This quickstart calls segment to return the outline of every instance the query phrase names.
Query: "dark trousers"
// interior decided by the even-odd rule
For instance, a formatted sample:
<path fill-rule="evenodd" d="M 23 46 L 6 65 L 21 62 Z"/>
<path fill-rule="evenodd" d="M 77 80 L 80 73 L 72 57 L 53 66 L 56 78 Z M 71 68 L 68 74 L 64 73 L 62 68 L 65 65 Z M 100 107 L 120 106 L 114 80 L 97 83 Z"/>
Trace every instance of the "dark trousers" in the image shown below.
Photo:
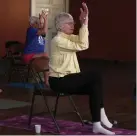
<path fill-rule="evenodd" d="M 70 74 L 69 75 L 62 77 L 58 78 L 54 77 L 49 77 L 49 83 L 52 90 L 56 92 L 68 94 L 83 95 L 89 95 L 89 104 L 92 116 L 92 121 L 95 122 L 100 121 L 100 110 L 103 106 L 102 86 L 102 84 L 101 75 L 95 72 L 80 72 L 82 73 Z M 84 101 L 83 102 L 84 104 Z"/>

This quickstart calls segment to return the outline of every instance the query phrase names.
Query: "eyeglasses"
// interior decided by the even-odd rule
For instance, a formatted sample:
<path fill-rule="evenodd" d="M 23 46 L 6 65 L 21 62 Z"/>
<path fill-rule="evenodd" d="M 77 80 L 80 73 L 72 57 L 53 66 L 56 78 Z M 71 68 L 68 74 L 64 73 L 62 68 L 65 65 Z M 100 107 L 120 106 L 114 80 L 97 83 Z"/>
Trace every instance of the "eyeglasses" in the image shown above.
<path fill-rule="evenodd" d="M 66 22 L 65 24 L 71 25 L 75 25 L 77 23 L 73 22 Z"/>

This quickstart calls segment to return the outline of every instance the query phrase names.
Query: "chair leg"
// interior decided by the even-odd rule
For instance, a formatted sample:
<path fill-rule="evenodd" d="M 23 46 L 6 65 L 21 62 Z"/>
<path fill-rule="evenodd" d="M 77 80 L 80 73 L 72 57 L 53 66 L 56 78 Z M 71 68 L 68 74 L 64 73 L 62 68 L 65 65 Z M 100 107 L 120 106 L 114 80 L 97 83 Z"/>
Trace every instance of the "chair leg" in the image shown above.
<path fill-rule="evenodd" d="M 84 124 L 83 120 L 79 112 L 78 111 L 78 110 L 71 96 L 69 96 L 69 99 L 75 111 L 75 112 L 78 116 L 79 117 L 82 124 L 83 126 Z"/>
<path fill-rule="evenodd" d="M 26 82 L 30 81 L 27 79 L 29 79 L 30 71 L 30 67 L 28 66 L 27 76 L 25 80 L 26 80 Z"/>
<path fill-rule="evenodd" d="M 56 117 L 56 115 L 58 106 L 58 102 L 60 95 L 61 94 L 57 94 L 55 105 L 53 113 L 55 119 Z"/>
<path fill-rule="evenodd" d="M 53 114 L 48 105 L 48 102 L 45 95 L 44 95 L 42 91 L 40 91 L 40 92 L 43 97 L 47 108 L 49 113 L 50 113 L 50 114 L 55 125 L 58 133 L 60 133 L 60 129 L 56 121 L 56 119 L 55 119 Z M 37 82 L 37 80 L 34 74 L 34 71 L 31 69 L 32 74 L 36 82 Z"/>
<path fill-rule="evenodd" d="M 20 70 L 19 72 L 21 76 L 21 80 L 24 84 L 25 85 L 26 81 L 25 83 L 26 79 L 24 75 L 24 72 L 23 74 Z"/>
<path fill-rule="evenodd" d="M 8 84 L 11 80 L 11 78 L 14 71 L 11 67 L 8 74 Z"/>
<path fill-rule="evenodd" d="M 48 103 L 45 95 L 43 95 L 42 91 L 41 93 L 44 98 L 46 106 L 50 114 L 55 125 L 58 133 L 60 133 L 60 129 L 53 114 L 48 105 Z"/>
<path fill-rule="evenodd" d="M 32 100 L 31 105 L 29 116 L 28 124 L 28 128 L 30 128 L 32 117 L 33 109 L 35 98 L 35 92 L 33 92 Z"/>

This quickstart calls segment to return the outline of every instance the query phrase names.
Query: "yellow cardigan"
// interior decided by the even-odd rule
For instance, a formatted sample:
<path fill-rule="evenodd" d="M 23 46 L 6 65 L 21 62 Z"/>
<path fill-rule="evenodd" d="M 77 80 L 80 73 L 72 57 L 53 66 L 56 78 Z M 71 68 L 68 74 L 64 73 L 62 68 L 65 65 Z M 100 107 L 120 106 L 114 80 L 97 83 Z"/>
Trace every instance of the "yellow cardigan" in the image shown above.
<path fill-rule="evenodd" d="M 79 35 L 68 35 L 64 33 L 60 32 L 57 33 L 57 34 L 51 41 L 49 56 L 49 76 L 56 77 L 63 77 L 66 75 L 73 73 L 79 73 L 80 71 L 79 64 L 77 59 L 76 52 L 88 49 L 89 45 L 88 38 L 89 33 L 88 30 L 88 26 L 83 24 L 79 31 Z"/>

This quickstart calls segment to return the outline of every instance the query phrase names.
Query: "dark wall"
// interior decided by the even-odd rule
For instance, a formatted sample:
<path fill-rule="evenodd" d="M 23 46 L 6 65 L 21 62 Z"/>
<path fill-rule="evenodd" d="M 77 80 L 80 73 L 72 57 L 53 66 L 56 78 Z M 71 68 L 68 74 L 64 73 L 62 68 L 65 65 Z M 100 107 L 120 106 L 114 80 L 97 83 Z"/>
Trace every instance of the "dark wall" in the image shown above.
<path fill-rule="evenodd" d="M 28 0 L 0 0 L 0 33 L 0 56 L 3 56 L 5 53 L 5 42 L 9 40 L 19 40 L 17 41 L 23 42 L 25 41 L 25 37 L 26 29 L 28 26 L 29 13 L 30 7 L 30 1 Z"/>
<path fill-rule="evenodd" d="M 97 58 L 113 60 L 136 60 L 136 21 L 136 0 L 85 0 L 89 8 L 90 13 L 89 16 L 89 28 L 90 34 L 89 38 L 90 42 L 90 48 L 87 50 L 80 53 L 79 54 L 81 58 Z M 28 25 L 28 21 L 30 6 L 30 0 L 0 0 L 0 18 L 1 22 L 0 29 L 0 56 L 3 56 L 5 53 L 5 42 L 8 40 L 17 40 L 23 42 L 25 41 L 25 37 L 26 29 Z M 83 0 L 70 0 L 70 12 L 74 17 L 77 23 L 76 28 L 76 33 L 80 25 L 78 20 L 80 11 L 79 9 Z"/>
<path fill-rule="evenodd" d="M 89 38 L 90 42 L 90 48 L 87 50 L 79 53 L 80 58 L 95 58 L 111 60 L 135 60 L 136 58 L 136 6 L 136 1 L 134 0 L 85 0 L 89 8 L 89 13 L 90 11 L 89 18 L 89 28 L 90 34 Z M 83 0 L 70 0 L 70 12 L 74 17 L 78 25 L 76 27 L 76 33 L 80 24 L 79 26 L 79 22 L 78 18 L 80 13 L 79 7 L 80 8 L 82 1 Z"/>

